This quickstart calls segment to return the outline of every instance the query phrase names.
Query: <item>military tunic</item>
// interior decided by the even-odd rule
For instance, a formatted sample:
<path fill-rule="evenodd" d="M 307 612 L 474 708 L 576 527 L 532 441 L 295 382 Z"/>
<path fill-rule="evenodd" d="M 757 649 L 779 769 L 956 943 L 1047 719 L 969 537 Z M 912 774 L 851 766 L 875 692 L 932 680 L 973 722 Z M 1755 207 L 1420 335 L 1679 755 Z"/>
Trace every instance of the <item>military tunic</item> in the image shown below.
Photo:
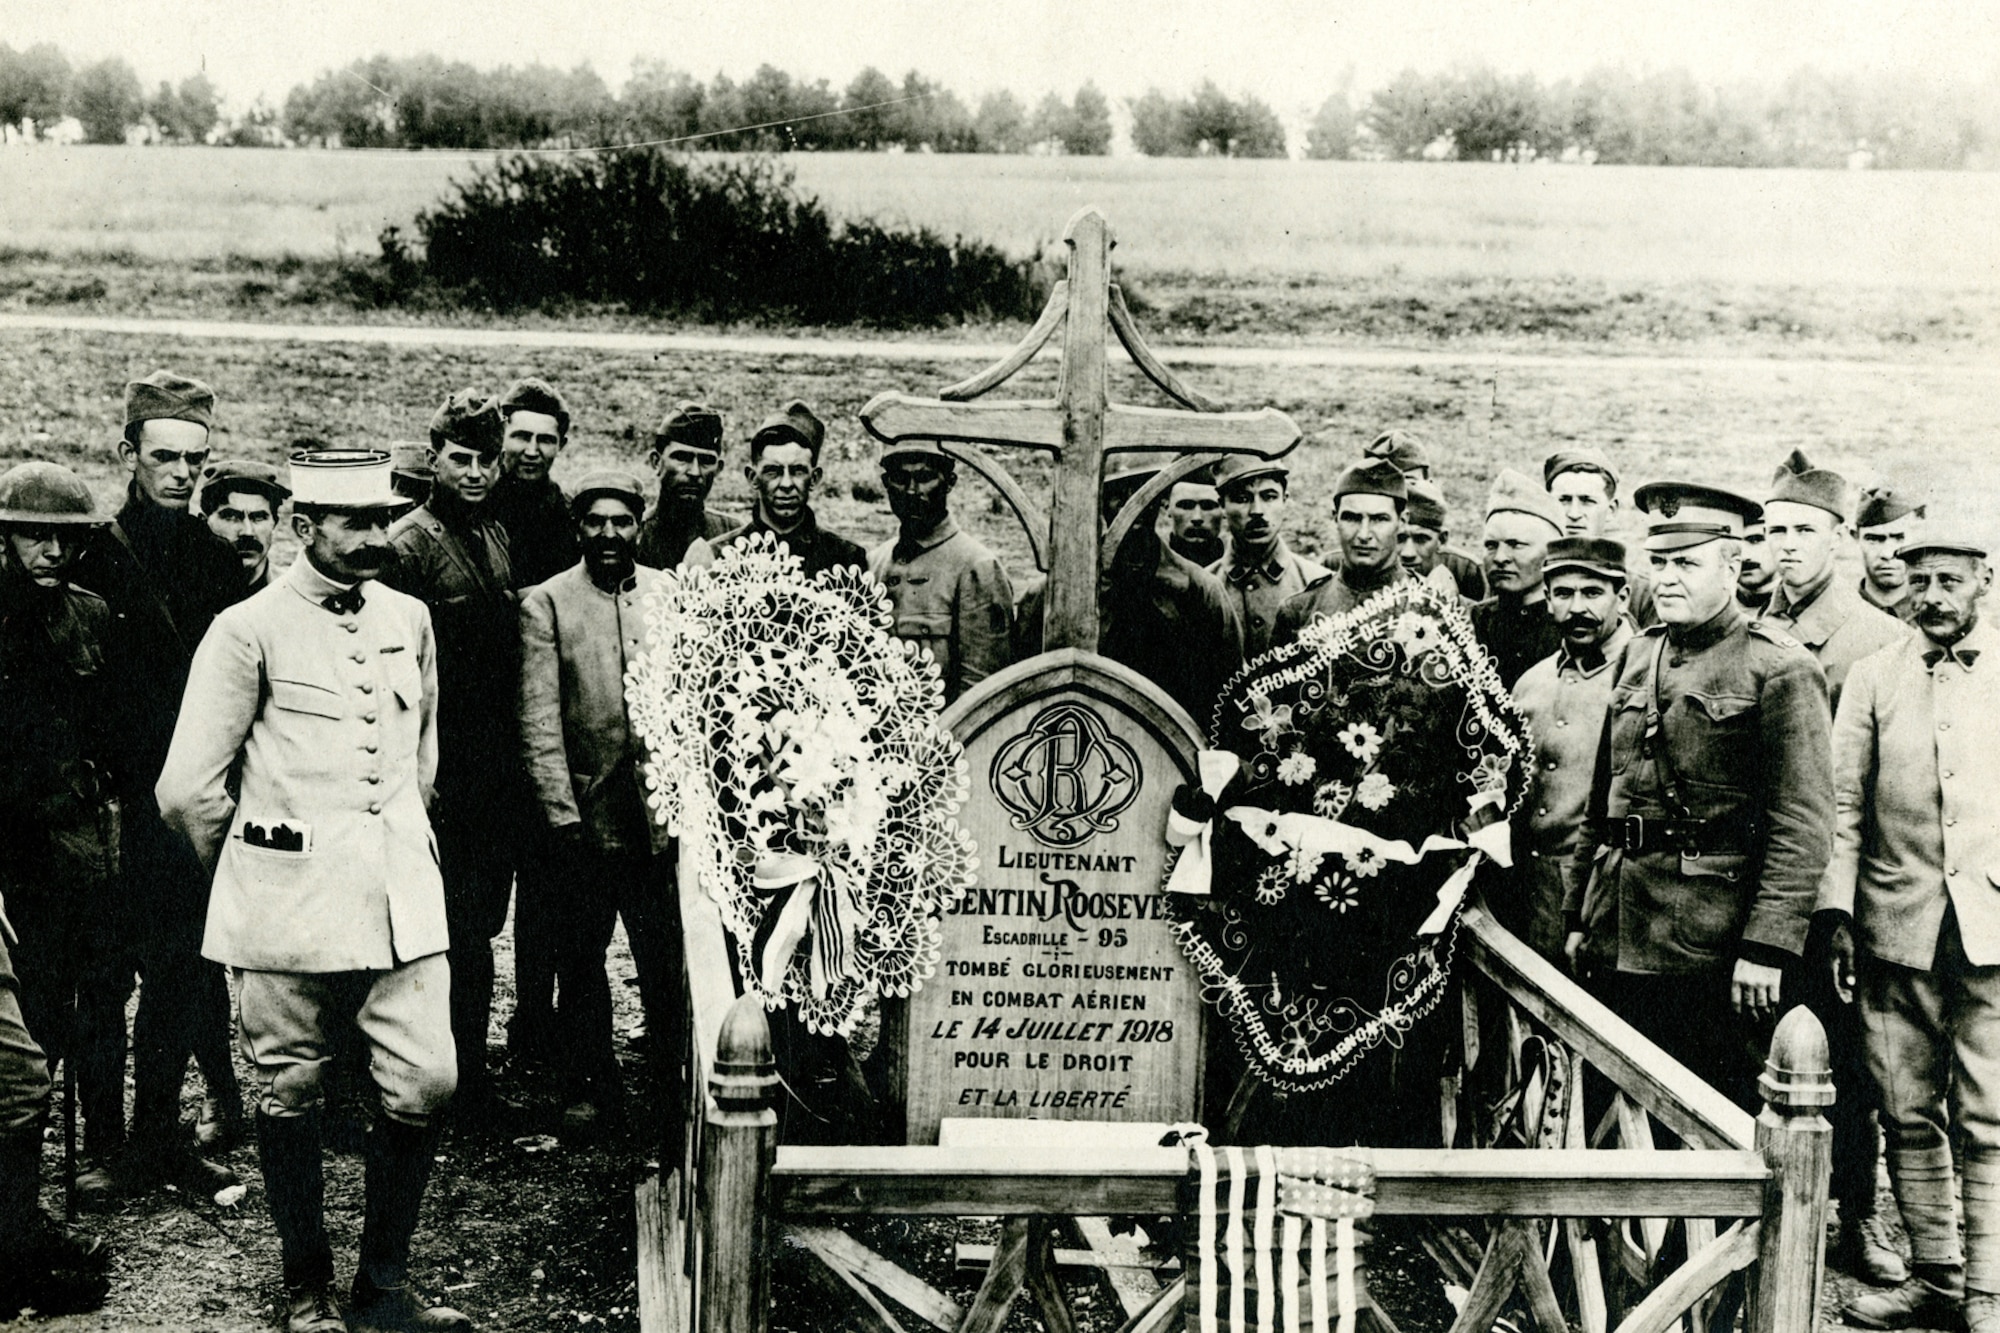
<path fill-rule="evenodd" d="M 1292 553 L 1282 538 L 1277 538 L 1260 563 L 1249 563 L 1246 552 L 1236 548 L 1206 569 L 1221 580 L 1244 625 L 1246 658 L 1255 659 L 1271 647 L 1279 614 L 1285 603 L 1320 578 L 1332 573 L 1326 566 Z"/>
<path fill-rule="evenodd" d="M 1276 647 L 1295 641 L 1303 629 L 1314 620 L 1334 617 L 1349 611 L 1380 591 L 1412 580 L 1412 576 L 1397 562 L 1368 573 L 1364 581 L 1353 581 L 1354 570 L 1344 566 L 1315 580 L 1302 591 L 1287 600 L 1281 609 L 1272 636 L 1272 646 Z"/>
<path fill-rule="evenodd" d="M 759 533 L 770 533 L 803 562 L 803 571 L 807 578 L 834 567 L 867 568 L 867 552 L 860 546 L 837 533 L 820 526 L 813 511 L 808 507 L 800 524 L 787 533 L 778 534 L 765 523 L 761 513 L 711 542 L 703 541 L 691 544 L 683 560 L 690 565 L 708 564 L 719 551 Z"/>
<path fill-rule="evenodd" d="M 561 486 L 546 477 L 537 482 L 523 482 L 516 474 L 505 473 L 497 481 L 485 506 L 487 513 L 506 531 L 509 560 L 516 585 L 524 588 L 538 584 L 573 566 L 581 557 L 575 520 Z"/>
<path fill-rule="evenodd" d="M 1912 624 L 1915 605 L 1914 598 L 1907 585 L 1895 600 L 1885 603 L 1881 601 L 1864 578 L 1858 586 L 1857 591 L 1864 603 L 1894 617 L 1905 624 Z"/>
<path fill-rule="evenodd" d="M 868 570 L 888 588 L 894 615 L 893 633 L 900 639 L 926 646 L 942 671 L 945 703 L 955 701 L 967 688 L 1006 666 L 1011 658 L 1012 585 L 995 554 L 948 517 L 921 541 L 910 542 L 900 538 L 880 544 L 868 554 Z"/>
<path fill-rule="evenodd" d="M 699 539 L 711 542 L 743 525 L 736 517 L 708 509 L 701 510 L 695 523 L 687 524 L 665 505 L 657 504 L 640 525 L 635 552 L 637 563 L 657 569 L 672 569 L 679 566 L 693 543 Z"/>
<path fill-rule="evenodd" d="M 1849 670 L 1859 660 L 1910 635 L 1911 629 L 1892 615 L 1869 605 L 1856 590 L 1850 589 L 1829 571 L 1818 587 L 1795 599 L 1781 582 L 1774 586 L 1769 605 L 1762 618 L 1808 647 L 1825 672 L 1831 705 L 1836 708 Z"/>
<path fill-rule="evenodd" d="M 1491 657 L 1504 685 L 1511 690 L 1529 666 L 1554 653 L 1562 639 L 1544 596 L 1526 600 L 1495 595 L 1471 608 L 1470 614 L 1476 638 Z"/>

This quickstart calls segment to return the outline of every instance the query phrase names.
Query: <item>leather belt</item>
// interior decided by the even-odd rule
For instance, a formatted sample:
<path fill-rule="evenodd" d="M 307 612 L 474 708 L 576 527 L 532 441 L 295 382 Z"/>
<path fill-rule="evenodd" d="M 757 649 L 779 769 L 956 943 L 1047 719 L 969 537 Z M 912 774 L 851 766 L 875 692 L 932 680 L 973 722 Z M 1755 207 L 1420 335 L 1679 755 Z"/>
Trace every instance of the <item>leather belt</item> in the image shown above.
<path fill-rule="evenodd" d="M 1739 819 L 1691 819 L 1631 815 L 1592 821 L 1597 843 L 1619 849 L 1630 855 L 1666 852 L 1685 854 L 1743 854 L 1753 830 Z"/>

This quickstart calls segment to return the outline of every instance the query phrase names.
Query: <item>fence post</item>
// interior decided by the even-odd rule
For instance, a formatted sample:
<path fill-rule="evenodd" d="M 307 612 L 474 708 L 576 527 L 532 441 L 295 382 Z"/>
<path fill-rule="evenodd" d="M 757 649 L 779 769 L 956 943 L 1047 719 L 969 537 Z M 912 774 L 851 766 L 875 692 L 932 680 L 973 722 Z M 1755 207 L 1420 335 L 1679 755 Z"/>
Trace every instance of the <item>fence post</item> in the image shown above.
<path fill-rule="evenodd" d="M 1771 1170 L 1761 1222 L 1757 1268 L 1752 1282 L 1746 1333 L 1814 1333 L 1822 1287 L 1831 1151 L 1831 1127 L 1821 1111 L 1834 1100 L 1826 1036 L 1819 1020 L 1806 1008 L 1798 1005 L 1778 1023 L 1759 1085 L 1766 1103 L 1756 1122 L 1756 1146 Z"/>
<path fill-rule="evenodd" d="M 698 1333 L 766 1333 L 769 1318 L 770 1248 L 769 1186 L 777 1142 L 777 1115 L 771 1099 L 778 1083 L 769 1026 L 762 1004 L 754 994 L 735 999 L 720 1028 L 709 1086 L 712 1104 L 707 1111 L 699 1180 L 700 1231 L 702 1248 Z"/>

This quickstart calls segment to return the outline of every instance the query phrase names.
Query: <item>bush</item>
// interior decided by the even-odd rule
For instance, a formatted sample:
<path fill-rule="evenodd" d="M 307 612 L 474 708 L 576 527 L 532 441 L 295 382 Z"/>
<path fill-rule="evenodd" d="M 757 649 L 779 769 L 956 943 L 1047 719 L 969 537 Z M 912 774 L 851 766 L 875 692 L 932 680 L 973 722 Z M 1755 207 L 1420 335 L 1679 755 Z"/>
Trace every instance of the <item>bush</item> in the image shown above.
<path fill-rule="evenodd" d="M 816 199 L 795 190 L 793 173 L 767 158 L 701 161 L 653 148 L 544 159 L 524 154 L 505 158 L 455 186 L 457 195 L 417 215 L 414 243 L 393 229 L 382 236 L 384 265 L 401 278 L 425 283 L 461 302 L 508 310 L 590 303 L 712 322 L 760 320 L 814 324 L 931 325 L 972 318 L 1033 318 L 1041 303 L 1034 263 L 1011 259 L 992 245 L 864 220 L 837 222 Z"/>

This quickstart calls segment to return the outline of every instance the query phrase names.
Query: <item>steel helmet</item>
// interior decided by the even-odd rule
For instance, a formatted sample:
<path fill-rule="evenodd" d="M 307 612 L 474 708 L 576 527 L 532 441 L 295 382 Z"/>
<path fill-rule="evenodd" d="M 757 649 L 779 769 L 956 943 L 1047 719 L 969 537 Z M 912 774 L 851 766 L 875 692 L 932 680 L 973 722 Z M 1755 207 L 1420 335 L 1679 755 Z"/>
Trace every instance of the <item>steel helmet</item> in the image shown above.
<path fill-rule="evenodd" d="M 19 464 L 0 475 L 0 523 L 47 525 L 100 525 L 110 521 L 97 514 L 94 498 L 86 484 L 69 468 L 51 462 L 35 460 Z"/>

